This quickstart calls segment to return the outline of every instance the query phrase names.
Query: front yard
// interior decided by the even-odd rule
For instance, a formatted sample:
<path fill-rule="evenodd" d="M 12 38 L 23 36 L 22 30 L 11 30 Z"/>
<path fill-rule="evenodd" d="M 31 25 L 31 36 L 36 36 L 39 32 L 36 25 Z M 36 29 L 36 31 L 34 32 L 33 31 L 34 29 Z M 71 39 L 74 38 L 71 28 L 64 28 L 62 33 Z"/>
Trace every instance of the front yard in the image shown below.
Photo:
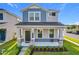
<path fill-rule="evenodd" d="M 64 41 L 64 47 L 68 50 L 66 51 L 59 51 L 55 52 L 57 51 L 52 52 L 50 51 L 51 52 L 45 51 L 38 52 L 40 51 L 36 52 L 35 52 L 30 49 L 29 49 L 25 51 L 25 55 L 29 55 L 31 51 L 33 52 L 32 55 L 79 55 L 79 46 L 77 46 L 65 40 Z M 39 46 L 38 49 L 40 49 Z M 54 50 L 56 50 L 55 48 Z M 59 48 L 58 47 L 58 49 L 59 49 Z"/>
<path fill-rule="evenodd" d="M 36 47 L 32 46 L 26 49 L 25 53 L 23 54 L 26 55 L 79 55 L 79 46 L 76 45 L 72 43 L 65 40 L 64 41 L 64 46 L 61 48 L 54 48 L 44 47 L 40 48 L 42 47 Z M 16 39 L 13 39 L 1 45 L 0 46 L 0 55 L 18 55 L 19 51 L 20 53 L 20 49 L 17 45 L 17 43 Z M 37 51 L 33 51 L 33 49 L 35 50 L 39 50 Z M 66 38 L 69 39 L 71 38 Z"/>

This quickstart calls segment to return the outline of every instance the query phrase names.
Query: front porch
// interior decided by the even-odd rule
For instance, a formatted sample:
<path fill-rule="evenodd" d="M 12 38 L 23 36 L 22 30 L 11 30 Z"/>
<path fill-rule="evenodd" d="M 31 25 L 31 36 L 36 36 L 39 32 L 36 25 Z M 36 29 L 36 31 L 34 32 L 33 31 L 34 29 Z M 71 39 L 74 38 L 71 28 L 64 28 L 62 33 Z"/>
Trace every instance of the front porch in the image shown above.
<path fill-rule="evenodd" d="M 18 27 L 18 42 L 19 42 L 21 46 L 27 46 L 31 45 L 40 46 L 62 46 L 63 44 L 63 28 L 61 27 Z M 51 28 L 52 30 L 50 33 Z M 25 33 L 28 32 L 28 34 Z M 40 31 L 39 32 L 39 30 L 40 30 Z"/>

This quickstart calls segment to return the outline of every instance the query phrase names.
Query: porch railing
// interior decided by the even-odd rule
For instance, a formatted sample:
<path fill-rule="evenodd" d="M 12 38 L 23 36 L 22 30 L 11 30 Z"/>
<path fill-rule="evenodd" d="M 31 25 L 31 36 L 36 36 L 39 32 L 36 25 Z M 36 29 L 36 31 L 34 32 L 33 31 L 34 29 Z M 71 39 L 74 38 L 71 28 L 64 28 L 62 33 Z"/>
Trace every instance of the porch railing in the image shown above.
<path fill-rule="evenodd" d="M 35 42 L 58 42 L 63 40 L 57 39 L 35 39 Z"/>

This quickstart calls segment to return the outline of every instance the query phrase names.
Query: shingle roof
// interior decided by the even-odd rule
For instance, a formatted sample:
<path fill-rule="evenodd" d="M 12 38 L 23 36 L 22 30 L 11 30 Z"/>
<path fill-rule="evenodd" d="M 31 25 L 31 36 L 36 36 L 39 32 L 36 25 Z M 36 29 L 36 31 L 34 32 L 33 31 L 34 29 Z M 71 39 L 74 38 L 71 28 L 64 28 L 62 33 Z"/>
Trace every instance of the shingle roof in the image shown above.
<path fill-rule="evenodd" d="M 40 25 L 44 25 L 57 26 L 63 26 L 65 25 L 59 22 L 21 22 L 16 24 L 17 25 L 37 25 L 35 26 Z"/>

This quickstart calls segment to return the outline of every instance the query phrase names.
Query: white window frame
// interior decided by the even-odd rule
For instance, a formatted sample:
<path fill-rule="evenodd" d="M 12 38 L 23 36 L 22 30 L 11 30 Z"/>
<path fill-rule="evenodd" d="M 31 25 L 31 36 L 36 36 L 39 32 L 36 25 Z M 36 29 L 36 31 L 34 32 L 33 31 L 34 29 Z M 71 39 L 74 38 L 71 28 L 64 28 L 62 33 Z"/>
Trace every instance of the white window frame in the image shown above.
<path fill-rule="evenodd" d="M 28 13 L 28 22 L 39 22 L 41 21 L 41 12 L 39 11 L 29 11 Z M 30 19 L 30 14 L 29 16 L 30 13 L 34 13 L 34 20 L 32 21 Z M 35 13 L 39 13 L 39 20 L 37 21 L 35 19 Z"/>

